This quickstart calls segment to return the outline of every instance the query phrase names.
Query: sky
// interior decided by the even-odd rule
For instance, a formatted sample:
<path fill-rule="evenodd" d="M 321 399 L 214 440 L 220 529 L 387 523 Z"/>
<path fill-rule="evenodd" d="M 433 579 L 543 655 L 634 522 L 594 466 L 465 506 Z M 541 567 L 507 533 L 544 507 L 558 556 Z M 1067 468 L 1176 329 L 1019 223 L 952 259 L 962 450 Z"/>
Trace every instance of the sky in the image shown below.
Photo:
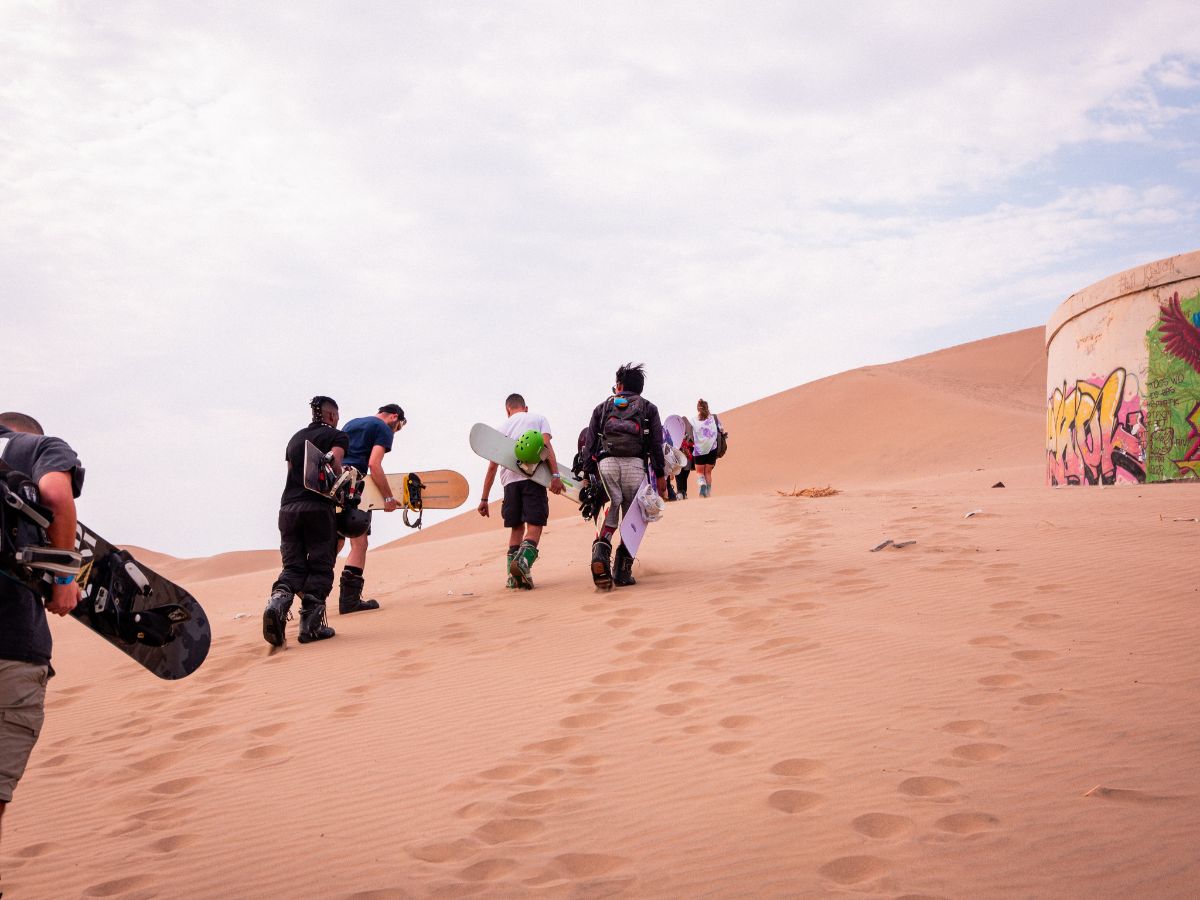
<path fill-rule="evenodd" d="M 183 557 L 274 546 L 286 440 L 307 422 L 313 394 L 334 396 L 345 420 L 400 402 L 409 422 L 386 461 L 389 472 L 451 467 L 468 475 L 476 504 L 485 466 L 466 446 L 473 422 L 500 423 L 506 394 L 520 391 L 568 449 L 624 361 L 647 364 L 646 395 L 666 413 L 688 413 L 702 396 L 719 412 L 836 372 L 1044 323 L 1066 296 L 1120 270 L 1200 247 L 1200 17 L 1193 2 L 735 3 L 204 2 L 2 2 L 0 6 L 0 312 L 6 327 L 0 407 L 30 413 L 76 448 L 88 471 L 80 515 L 104 536 Z M 399 514 L 376 516 L 375 544 L 405 535 Z"/>

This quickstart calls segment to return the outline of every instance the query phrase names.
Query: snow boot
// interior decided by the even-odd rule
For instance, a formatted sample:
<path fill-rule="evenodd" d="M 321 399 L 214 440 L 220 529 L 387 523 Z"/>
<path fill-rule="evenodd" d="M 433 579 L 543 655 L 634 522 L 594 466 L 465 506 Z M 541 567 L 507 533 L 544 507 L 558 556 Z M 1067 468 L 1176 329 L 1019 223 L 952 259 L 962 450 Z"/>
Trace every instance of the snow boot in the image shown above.
<path fill-rule="evenodd" d="M 300 628 L 298 638 L 300 644 L 328 639 L 334 637 L 336 633 L 334 629 L 328 626 L 326 620 L 326 603 L 310 595 L 303 595 L 302 600 Z"/>
<path fill-rule="evenodd" d="M 611 590 L 613 586 L 611 567 L 611 544 L 608 540 L 599 537 L 594 540 L 591 561 L 591 571 L 596 588 L 605 591 Z"/>
<path fill-rule="evenodd" d="M 282 646 L 285 642 L 285 633 L 286 623 L 291 617 L 290 609 L 294 598 L 293 594 L 282 586 L 276 586 L 273 590 L 263 615 L 263 637 L 271 645 L 277 647 Z"/>
<path fill-rule="evenodd" d="M 534 585 L 530 573 L 531 568 L 538 556 L 538 549 L 530 540 L 524 540 L 520 545 L 516 554 L 509 567 L 509 572 L 517 588 L 528 590 L 533 589 Z"/>
<path fill-rule="evenodd" d="M 378 609 L 380 605 L 375 599 L 363 600 L 361 595 L 366 580 L 362 576 L 343 570 L 339 584 L 339 614 L 345 614 L 362 611 Z"/>
<path fill-rule="evenodd" d="M 506 589 L 514 589 L 518 586 L 511 573 L 511 566 L 517 555 L 519 548 L 510 547 L 507 551 L 505 567 L 505 571 L 507 575 L 506 585 Z"/>
<path fill-rule="evenodd" d="M 637 583 L 632 574 L 632 567 L 634 559 L 623 544 L 616 549 L 614 584 L 618 586 L 631 586 Z"/>

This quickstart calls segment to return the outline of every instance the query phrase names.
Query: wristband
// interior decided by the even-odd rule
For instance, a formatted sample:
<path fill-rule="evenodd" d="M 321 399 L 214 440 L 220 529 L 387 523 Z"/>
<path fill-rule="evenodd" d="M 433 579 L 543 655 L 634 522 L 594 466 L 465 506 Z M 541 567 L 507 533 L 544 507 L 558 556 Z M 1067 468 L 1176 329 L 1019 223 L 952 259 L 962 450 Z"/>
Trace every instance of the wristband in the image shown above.
<path fill-rule="evenodd" d="M 56 585 L 67 585 L 72 583 L 75 579 L 75 575 L 60 576 L 62 575 L 57 575 L 53 577 Z"/>
<path fill-rule="evenodd" d="M 553 479 L 557 479 L 561 480 L 562 476 L 558 473 L 554 473 L 551 477 L 553 481 Z"/>
<path fill-rule="evenodd" d="M 390 496 L 384 498 L 384 502 L 395 502 L 395 498 Z"/>

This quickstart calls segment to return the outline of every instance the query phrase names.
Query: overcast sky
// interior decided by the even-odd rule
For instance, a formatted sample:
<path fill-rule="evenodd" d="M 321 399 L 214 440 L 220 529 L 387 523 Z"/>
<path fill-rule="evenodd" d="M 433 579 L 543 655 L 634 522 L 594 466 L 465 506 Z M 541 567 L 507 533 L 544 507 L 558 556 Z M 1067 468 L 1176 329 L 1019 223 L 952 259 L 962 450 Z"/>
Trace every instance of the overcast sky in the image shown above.
<path fill-rule="evenodd" d="M 1069 293 L 1127 267 L 1200 247 L 1200 18 L 1193 0 L 1128 3 L 570 3 L 42 2 L 0 1 L 0 294 L 5 334 L 1 407 L 29 412 L 76 447 L 89 471 L 81 515 L 105 536 L 184 556 L 274 546 L 283 449 L 316 392 L 335 396 L 346 420 L 398 401 L 411 421 L 388 460 L 388 471 L 451 466 L 469 475 L 476 498 L 484 466 L 466 447 L 471 423 L 501 421 L 503 396 L 520 390 L 569 446 L 624 360 L 647 362 L 647 395 L 667 413 L 689 411 L 701 395 L 719 411 L 840 371 L 1043 323 Z M 378 543 L 406 532 L 397 517 L 376 516 Z"/>

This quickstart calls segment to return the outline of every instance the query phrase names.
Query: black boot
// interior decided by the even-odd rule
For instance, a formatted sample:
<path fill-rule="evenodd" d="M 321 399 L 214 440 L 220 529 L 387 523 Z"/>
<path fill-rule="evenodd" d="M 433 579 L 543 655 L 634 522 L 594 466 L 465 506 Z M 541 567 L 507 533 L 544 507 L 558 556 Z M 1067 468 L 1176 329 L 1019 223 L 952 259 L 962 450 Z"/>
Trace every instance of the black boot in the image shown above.
<path fill-rule="evenodd" d="M 607 540 L 599 537 L 594 540 L 591 561 L 591 570 L 594 583 L 599 590 L 607 591 L 612 589 L 613 585 L 611 567 L 611 543 Z"/>
<path fill-rule="evenodd" d="M 363 600 L 361 596 L 365 581 L 363 577 L 343 570 L 339 584 L 339 614 L 346 614 L 361 611 L 379 609 L 379 602 L 373 599 Z"/>
<path fill-rule="evenodd" d="M 310 595 L 304 595 L 302 600 L 300 628 L 298 638 L 300 644 L 332 638 L 337 633 L 326 622 L 326 603 Z"/>
<path fill-rule="evenodd" d="M 281 586 L 276 586 L 273 590 L 263 615 L 263 635 L 265 640 L 273 646 L 278 647 L 284 645 L 286 623 L 291 617 L 290 610 L 294 595 L 288 590 Z"/>
<path fill-rule="evenodd" d="M 623 544 L 616 549 L 614 584 L 618 586 L 630 586 L 635 585 L 636 581 L 632 575 L 632 567 L 634 559 Z"/>

